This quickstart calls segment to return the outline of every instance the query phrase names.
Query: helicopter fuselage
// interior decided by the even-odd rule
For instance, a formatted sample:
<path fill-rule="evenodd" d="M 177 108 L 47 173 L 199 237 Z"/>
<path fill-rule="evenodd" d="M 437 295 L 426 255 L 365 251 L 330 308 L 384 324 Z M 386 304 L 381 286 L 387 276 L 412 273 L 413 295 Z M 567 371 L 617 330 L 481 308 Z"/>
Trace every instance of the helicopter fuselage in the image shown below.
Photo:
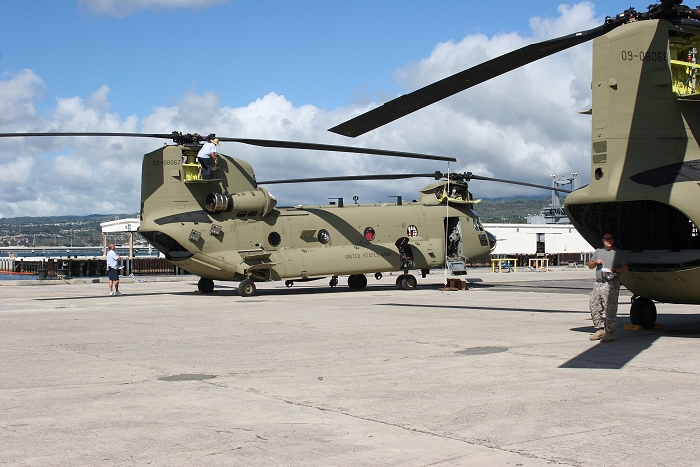
<path fill-rule="evenodd" d="M 248 279 L 255 281 L 303 280 L 321 277 L 444 267 L 447 255 L 474 259 L 488 255 L 493 246 L 469 202 L 441 204 L 442 183 L 431 185 L 420 201 L 316 206 L 277 207 L 275 198 L 265 189 L 257 186 L 252 168 L 242 160 L 219 154 L 219 169 L 209 181 L 201 180 L 195 172 L 197 165 L 192 163 L 196 148 L 172 145 L 144 155 L 140 233 L 168 259 L 189 272 L 207 279 L 237 281 Z M 450 182 L 455 186 L 466 191 L 466 186 Z"/>
<path fill-rule="evenodd" d="M 617 236 L 619 247 L 628 252 L 630 271 L 622 275 L 622 283 L 636 295 L 659 301 L 700 304 L 700 288 L 695 286 L 700 280 L 700 203 L 700 150 L 696 138 L 700 133 L 700 79 L 696 80 L 698 58 L 695 43 L 700 43 L 700 27 L 687 24 L 675 25 L 665 20 L 648 20 L 625 24 L 594 40 L 593 46 L 591 183 L 569 195 L 565 203 L 567 214 L 584 238 L 592 245 L 600 245 L 603 233 L 612 232 Z"/>

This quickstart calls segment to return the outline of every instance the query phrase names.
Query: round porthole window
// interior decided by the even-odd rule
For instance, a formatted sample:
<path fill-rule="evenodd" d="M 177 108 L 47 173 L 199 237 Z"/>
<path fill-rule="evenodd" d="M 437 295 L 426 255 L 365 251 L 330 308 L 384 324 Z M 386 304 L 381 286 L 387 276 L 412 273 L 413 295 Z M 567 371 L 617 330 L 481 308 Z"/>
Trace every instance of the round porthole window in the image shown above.
<path fill-rule="evenodd" d="M 364 238 L 368 241 L 373 241 L 375 238 L 375 230 L 371 227 L 367 227 L 364 231 Z"/>
<path fill-rule="evenodd" d="M 327 230 L 323 229 L 320 229 L 317 235 L 319 242 L 323 244 L 327 244 L 330 240 L 330 234 Z"/>
<path fill-rule="evenodd" d="M 281 241 L 281 236 L 279 233 L 275 232 L 271 232 L 268 236 L 268 242 L 271 246 L 276 247 L 280 245 Z"/>

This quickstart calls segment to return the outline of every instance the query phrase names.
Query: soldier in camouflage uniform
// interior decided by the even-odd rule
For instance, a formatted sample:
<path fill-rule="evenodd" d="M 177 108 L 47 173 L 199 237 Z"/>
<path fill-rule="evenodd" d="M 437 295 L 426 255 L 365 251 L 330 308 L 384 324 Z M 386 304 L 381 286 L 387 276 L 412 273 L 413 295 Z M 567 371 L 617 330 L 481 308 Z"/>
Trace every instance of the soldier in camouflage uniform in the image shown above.
<path fill-rule="evenodd" d="M 603 248 L 596 249 L 591 260 L 588 264 L 589 269 L 596 268 L 596 281 L 590 296 L 589 306 L 594 325 L 597 330 L 589 339 L 604 342 L 614 341 L 613 335 L 617 325 L 617 313 L 620 284 L 620 274 L 629 271 L 625 252 L 614 246 L 615 237 L 607 232 L 603 237 Z"/>

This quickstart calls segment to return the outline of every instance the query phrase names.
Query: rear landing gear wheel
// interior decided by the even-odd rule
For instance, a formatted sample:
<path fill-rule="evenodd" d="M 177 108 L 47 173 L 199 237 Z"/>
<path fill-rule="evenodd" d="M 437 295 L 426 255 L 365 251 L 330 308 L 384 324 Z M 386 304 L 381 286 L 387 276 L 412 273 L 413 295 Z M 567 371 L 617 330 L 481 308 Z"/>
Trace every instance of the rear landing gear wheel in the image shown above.
<path fill-rule="evenodd" d="M 285 286 L 289 288 L 293 286 L 294 282 L 292 280 L 288 280 L 286 281 L 285 282 Z"/>
<path fill-rule="evenodd" d="M 214 290 L 214 281 L 210 279 L 205 278 L 201 278 L 198 282 L 198 290 L 202 293 L 208 294 L 213 292 Z"/>
<path fill-rule="evenodd" d="M 377 280 L 381 280 L 383 276 L 381 272 L 377 272 L 376 274 L 375 272 L 375 279 Z"/>
<path fill-rule="evenodd" d="M 633 298 L 633 301 L 630 310 L 630 319 L 633 325 L 640 325 L 644 327 L 644 329 L 650 329 L 654 327 L 657 317 L 657 313 L 655 305 L 653 301 L 647 298 L 639 297 Z"/>
<path fill-rule="evenodd" d="M 335 287 L 337 286 L 338 282 L 338 278 L 337 276 L 333 276 L 329 282 L 330 287 L 334 288 Z"/>
<path fill-rule="evenodd" d="M 239 283 L 238 292 L 239 290 L 239 295 L 243 297 L 247 297 L 255 295 L 256 291 L 256 287 L 253 281 L 249 279 L 245 279 Z"/>
<path fill-rule="evenodd" d="M 363 274 L 356 274 L 348 276 L 348 287 L 355 289 L 364 289 L 367 284 L 367 277 Z"/>

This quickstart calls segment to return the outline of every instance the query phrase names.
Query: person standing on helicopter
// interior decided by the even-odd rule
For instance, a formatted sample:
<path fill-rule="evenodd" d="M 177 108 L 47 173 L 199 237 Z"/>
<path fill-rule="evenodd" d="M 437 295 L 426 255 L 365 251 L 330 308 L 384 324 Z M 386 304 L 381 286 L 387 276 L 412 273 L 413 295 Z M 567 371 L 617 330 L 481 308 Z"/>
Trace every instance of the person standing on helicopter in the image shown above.
<path fill-rule="evenodd" d="M 211 138 L 213 139 L 207 138 L 207 142 L 204 143 L 198 153 L 197 158 L 202 167 L 202 179 L 207 180 L 212 179 L 212 170 L 215 165 L 218 164 L 216 147 L 219 146 L 219 139 L 215 137 Z"/>

